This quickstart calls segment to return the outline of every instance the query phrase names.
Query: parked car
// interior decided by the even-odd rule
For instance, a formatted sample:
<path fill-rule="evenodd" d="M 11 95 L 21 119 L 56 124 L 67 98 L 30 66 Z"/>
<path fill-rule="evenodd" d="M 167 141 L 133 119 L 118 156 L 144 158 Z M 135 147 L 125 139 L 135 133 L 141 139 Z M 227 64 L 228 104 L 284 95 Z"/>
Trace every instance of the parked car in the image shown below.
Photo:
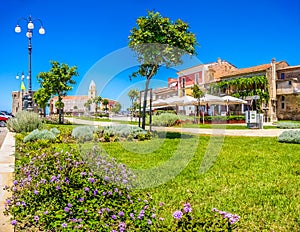
<path fill-rule="evenodd" d="M 10 117 L 4 116 L 0 114 L 0 127 L 1 127 L 5 126 L 6 123 L 9 118 Z"/>
<path fill-rule="evenodd" d="M 11 117 L 15 117 L 14 116 L 13 114 L 6 111 L 0 111 L 0 115 Z"/>

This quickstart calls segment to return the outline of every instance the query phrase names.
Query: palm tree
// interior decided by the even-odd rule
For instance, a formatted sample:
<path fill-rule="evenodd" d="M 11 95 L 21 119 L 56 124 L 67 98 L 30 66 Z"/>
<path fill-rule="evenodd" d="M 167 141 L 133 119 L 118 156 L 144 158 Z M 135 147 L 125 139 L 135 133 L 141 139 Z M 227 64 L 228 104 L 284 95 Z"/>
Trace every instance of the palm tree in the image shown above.
<path fill-rule="evenodd" d="M 96 96 L 93 100 L 94 103 L 96 104 L 95 109 L 95 113 L 97 113 L 98 108 L 100 105 L 102 101 L 102 97 L 100 96 Z"/>
<path fill-rule="evenodd" d="M 192 96 L 197 99 L 197 119 L 198 117 L 200 122 L 199 111 L 200 101 L 202 97 L 204 97 L 205 94 L 204 93 L 200 88 L 198 85 L 194 84 L 192 88 Z M 203 117 L 204 119 L 204 114 Z"/>
<path fill-rule="evenodd" d="M 107 99 L 103 99 L 102 102 L 102 104 L 106 107 L 104 109 L 106 113 L 108 109 L 107 105 L 109 104 L 109 100 Z"/>

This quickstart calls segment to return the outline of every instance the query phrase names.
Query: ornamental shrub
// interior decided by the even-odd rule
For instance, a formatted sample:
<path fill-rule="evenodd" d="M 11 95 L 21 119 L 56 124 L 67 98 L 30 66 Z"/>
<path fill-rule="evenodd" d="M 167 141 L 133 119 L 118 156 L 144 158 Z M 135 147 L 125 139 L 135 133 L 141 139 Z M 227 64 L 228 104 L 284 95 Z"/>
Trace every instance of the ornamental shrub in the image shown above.
<path fill-rule="evenodd" d="M 26 136 L 25 137 L 23 141 L 25 143 L 29 141 L 34 141 L 42 139 L 51 141 L 55 141 L 57 136 L 60 132 L 57 128 L 52 128 L 50 131 L 45 129 L 43 130 L 36 129 Z"/>
<path fill-rule="evenodd" d="M 93 136 L 96 131 L 98 130 L 97 127 L 93 126 L 80 126 L 78 127 L 77 127 L 72 130 L 72 134 L 71 134 L 73 138 L 74 138 L 80 142 L 90 141 L 93 140 Z"/>
<path fill-rule="evenodd" d="M 290 143 L 300 144 L 300 130 L 288 130 L 283 132 L 279 135 L 278 140 L 279 142 Z"/>
<path fill-rule="evenodd" d="M 136 126 L 133 126 L 121 124 L 122 125 L 116 125 L 104 126 L 103 129 L 103 134 L 111 137 L 116 136 L 122 138 L 127 138 L 132 136 L 132 137 L 136 139 L 140 136 L 144 135 L 144 137 L 147 133 L 147 131 L 143 130 L 143 129 Z M 149 135 L 146 139 L 150 139 Z M 131 136 L 129 136 L 130 134 Z"/>
<path fill-rule="evenodd" d="M 170 127 L 177 124 L 177 123 L 180 119 L 180 117 L 178 115 L 170 113 L 164 113 L 157 115 L 153 115 L 153 120 L 152 125 L 155 126 L 163 126 Z"/>
<path fill-rule="evenodd" d="M 16 114 L 14 118 L 10 118 L 7 122 L 7 124 L 6 124 L 9 131 L 18 133 L 25 132 L 30 132 L 34 130 L 39 128 L 42 124 L 42 122 L 37 113 L 32 112 L 28 111 L 21 111 Z"/>
<path fill-rule="evenodd" d="M 69 153 L 44 153 L 32 158 L 25 164 L 16 167 L 16 178 L 13 182 L 13 186 L 6 189 L 12 193 L 12 196 L 6 199 L 5 214 L 12 216 L 11 222 L 15 227 L 15 231 L 133 231 L 156 231 L 155 226 L 158 220 L 156 216 L 157 212 L 153 206 L 152 200 L 149 194 L 140 194 L 132 192 L 130 189 L 133 183 L 133 174 L 127 169 L 125 165 L 119 164 L 113 159 L 102 154 L 101 150 L 97 149 L 93 149 L 82 156 L 75 152 Z"/>
<path fill-rule="evenodd" d="M 300 128 L 300 123 L 288 122 L 278 122 L 277 124 L 277 128 L 286 129 L 293 129 Z"/>

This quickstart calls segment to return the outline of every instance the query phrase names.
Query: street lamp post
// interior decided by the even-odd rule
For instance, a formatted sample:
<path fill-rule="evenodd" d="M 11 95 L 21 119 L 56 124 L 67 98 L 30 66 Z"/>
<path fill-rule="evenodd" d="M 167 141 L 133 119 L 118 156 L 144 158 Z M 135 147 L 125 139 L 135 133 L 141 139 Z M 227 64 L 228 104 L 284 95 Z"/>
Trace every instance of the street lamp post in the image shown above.
<path fill-rule="evenodd" d="M 24 105 L 23 100 L 25 88 L 24 81 L 25 77 L 24 72 L 22 72 L 21 79 L 21 87 L 20 85 L 21 91 L 21 102 L 22 110 L 24 109 Z M 16 79 L 20 79 L 20 77 L 18 73 L 16 76 Z M 27 78 L 28 79 L 29 79 L 28 75 Z"/>
<path fill-rule="evenodd" d="M 20 18 L 17 23 L 17 27 L 16 25 L 15 30 L 16 33 L 20 33 L 21 32 L 21 28 L 19 25 L 20 21 L 26 21 L 27 23 L 27 30 L 26 35 L 28 39 L 28 76 L 29 80 L 28 87 L 28 106 L 27 110 L 31 111 L 32 109 L 33 111 L 32 100 L 32 72 L 31 68 L 32 62 L 31 58 L 32 52 L 32 39 L 34 26 L 34 22 L 37 21 L 41 24 L 40 25 L 39 34 L 45 34 L 45 29 L 44 29 L 42 21 L 39 19 L 32 18 L 30 15 L 28 18 Z"/>

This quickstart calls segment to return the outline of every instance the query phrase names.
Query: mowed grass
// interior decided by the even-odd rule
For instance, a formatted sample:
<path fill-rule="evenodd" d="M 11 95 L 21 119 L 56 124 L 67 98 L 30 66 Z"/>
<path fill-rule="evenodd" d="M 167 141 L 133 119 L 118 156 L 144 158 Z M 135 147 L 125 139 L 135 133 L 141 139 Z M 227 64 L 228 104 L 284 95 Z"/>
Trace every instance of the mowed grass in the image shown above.
<path fill-rule="evenodd" d="M 208 136 L 181 136 L 175 133 L 170 133 L 167 138 L 156 138 L 150 141 L 138 142 L 127 142 L 101 143 L 102 148 L 111 156 L 115 157 L 118 161 L 125 164 L 139 173 L 144 170 L 146 174 L 142 172 L 142 178 L 148 178 L 143 189 L 137 190 L 149 192 L 157 203 L 162 202 L 166 203 L 162 213 L 166 220 L 171 220 L 172 214 L 175 210 L 181 208 L 183 202 L 188 201 L 193 205 L 193 212 L 200 215 L 209 211 L 214 207 L 226 211 L 242 216 L 238 227 L 243 231 L 300 231 L 300 145 L 278 143 L 276 138 L 230 137 L 220 138 L 212 138 Z M 209 156 L 209 162 L 214 161 L 212 166 L 205 173 L 200 173 L 199 169 L 204 156 Z M 205 154 L 209 146 L 211 151 Z M 217 148 L 221 148 L 220 153 Z"/>

